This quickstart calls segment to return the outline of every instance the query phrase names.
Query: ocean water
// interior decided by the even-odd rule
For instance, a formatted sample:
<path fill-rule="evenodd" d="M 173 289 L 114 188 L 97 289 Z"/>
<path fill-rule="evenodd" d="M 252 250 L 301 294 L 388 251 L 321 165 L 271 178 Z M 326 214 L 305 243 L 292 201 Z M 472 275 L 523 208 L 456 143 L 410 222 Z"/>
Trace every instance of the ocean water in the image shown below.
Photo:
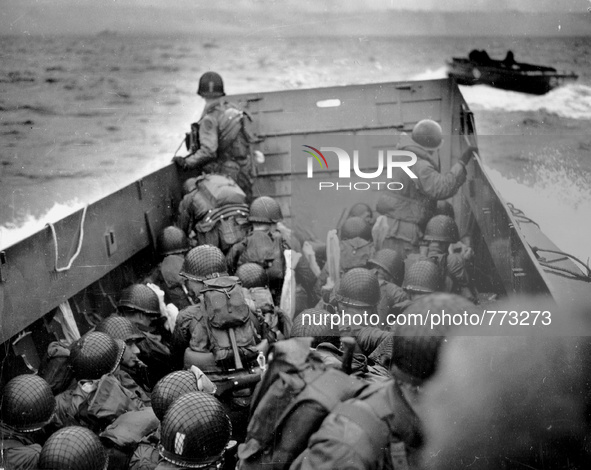
<path fill-rule="evenodd" d="M 518 61 L 551 65 L 559 69 L 576 71 L 580 80 L 539 97 L 479 86 L 461 88 L 475 116 L 481 154 L 502 196 L 539 223 L 546 234 L 562 249 L 586 260 L 591 256 L 591 190 L 591 38 L 487 38 L 307 37 L 304 30 L 301 37 L 257 36 L 206 38 L 195 36 L 130 36 L 106 33 L 93 36 L 35 37 L 27 36 L 1 37 L 0 107 L 0 247 L 6 247 L 49 223 L 169 162 L 190 124 L 199 117 L 203 103 L 195 94 L 198 78 L 205 70 L 216 70 L 224 77 L 228 93 L 251 92 L 375 82 L 445 77 L 445 61 L 453 56 L 465 56 L 472 48 L 486 49 L 493 58 L 502 58 L 510 48 Z"/>

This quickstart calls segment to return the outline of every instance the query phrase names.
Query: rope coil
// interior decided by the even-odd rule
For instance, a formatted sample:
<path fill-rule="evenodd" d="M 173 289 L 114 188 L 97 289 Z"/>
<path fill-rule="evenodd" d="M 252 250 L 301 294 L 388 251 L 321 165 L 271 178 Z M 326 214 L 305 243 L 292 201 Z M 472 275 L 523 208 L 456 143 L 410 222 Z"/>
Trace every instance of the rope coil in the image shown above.
<path fill-rule="evenodd" d="M 63 267 L 58 267 L 59 254 L 58 249 L 59 251 L 57 236 L 53 223 L 48 223 L 47 226 L 51 229 L 54 246 L 55 258 L 55 271 L 59 273 L 70 270 L 74 262 L 79 255 L 81 251 L 84 237 L 84 224 L 87 211 L 88 205 L 85 205 L 83 209 L 82 215 L 80 223 L 80 232 L 77 249 L 67 265 Z"/>

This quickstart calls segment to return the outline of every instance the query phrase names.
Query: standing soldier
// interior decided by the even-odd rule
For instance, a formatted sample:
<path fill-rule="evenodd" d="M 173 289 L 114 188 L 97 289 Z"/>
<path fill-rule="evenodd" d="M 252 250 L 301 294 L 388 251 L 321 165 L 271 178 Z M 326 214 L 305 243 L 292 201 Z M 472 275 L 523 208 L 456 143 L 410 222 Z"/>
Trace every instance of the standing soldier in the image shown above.
<path fill-rule="evenodd" d="M 245 128 L 245 119 L 249 119 L 248 115 L 234 104 L 224 99 L 225 94 L 223 82 L 221 76 L 214 72 L 207 72 L 201 76 L 197 94 L 206 100 L 205 107 L 201 117 L 196 127 L 190 148 L 191 153 L 187 157 L 174 156 L 173 161 L 183 170 L 199 169 L 204 173 L 216 173 L 231 177 L 247 195 L 247 201 L 251 200 L 254 175 L 253 162 L 250 149 L 250 145 L 253 140 Z"/>
<path fill-rule="evenodd" d="M 385 216 L 387 224 L 378 238 L 374 232 L 374 239 L 377 249 L 386 248 L 393 249 L 405 257 L 411 253 L 418 253 L 423 227 L 434 214 L 437 200 L 446 199 L 454 195 L 466 179 L 466 166 L 472 157 L 474 148 L 470 146 L 446 174 L 440 174 L 438 162 L 433 161 L 434 154 L 443 142 L 442 130 L 437 122 L 426 119 L 416 124 L 412 132 L 412 144 L 398 146 L 402 150 L 412 151 L 417 157 L 417 161 L 412 168 L 418 179 L 411 179 L 402 168 L 395 168 L 392 176 L 392 180 L 401 182 L 404 186 L 401 191 L 386 191 L 379 199 L 375 210 Z"/>

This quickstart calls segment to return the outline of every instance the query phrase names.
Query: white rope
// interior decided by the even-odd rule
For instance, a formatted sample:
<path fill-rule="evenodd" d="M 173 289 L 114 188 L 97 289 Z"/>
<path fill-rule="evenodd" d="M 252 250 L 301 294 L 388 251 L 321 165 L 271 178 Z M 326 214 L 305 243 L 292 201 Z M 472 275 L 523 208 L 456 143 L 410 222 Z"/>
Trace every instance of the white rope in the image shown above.
<path fill-rule="evenodd" d="M 58 244 L 56 232 L 53 224 L 48 222 L 47 226 L 49 226 L 51 230 L 54 244 L 55 258 L 55 272 L 63 272 L 71 269 L 73 263 L 80 253 L 82 247 L 84 236 L 84 224 L 88 205 L 86 205 L 83 210 L 82 217 L 80 223 L 80 233 L 78 242 L 78 246 L 76 251 L 70 260 L 67 266 L 58 268 L 58 261 L 59 257 L 58 250 Z"/>

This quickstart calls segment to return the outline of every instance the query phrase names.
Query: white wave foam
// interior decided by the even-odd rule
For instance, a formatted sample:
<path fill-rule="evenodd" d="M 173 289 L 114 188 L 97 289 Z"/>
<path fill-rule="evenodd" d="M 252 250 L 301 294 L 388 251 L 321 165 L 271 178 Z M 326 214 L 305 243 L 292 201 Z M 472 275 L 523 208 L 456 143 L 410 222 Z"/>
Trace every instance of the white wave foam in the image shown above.
<path fill-rule="evenodd" d="M 562 117 L 577 119 L 591 119 L 591 87 L 578 84 L 571 84 L 556 89 L 544 95 L 532 95 L 493 88 L 486 85 L 462 86 L 461 90 L 467 102 L 476 109 L 512 111 L 544 111 L 557 114 Z"/>
<path fill-rule="evenodd" d="M 505 200 L 512 203 L 528 217 L 537 222 L 542 230 L 561 250 L 573 255 L 586 262 L 591 258 L 591 244 L 589 235 L 591 231 L 591 191 L 588 184 L 581 175 L 574 170 L 566 170 L 545 164 L 537 169 L 538 178 L 533 185 L 529 186 L 504 176 L 496 170 L 487 168 L 487 172 Z"/>
<path fill-rule="evenodd" d="M 447 77 L 447 66 L 443 66 L 435 70 L 431 69 L 428 69 L 425 71 L 415 75 L 410 78 L 410 80 L 424 80 L 441 79 Z"/>
<path fill-rule="evenodd" d="M 6 248 L 32 235 L 42 229 L 48 223 L 54 223 L 73 213 L 82 207 L 83 203 L 77 199 L 64 203 L 57 203 L 44 214 L 38 217 L 31 214 L 27 215 L 19 221 L 13 222 L 0 226 L 0 248 Z"/>

